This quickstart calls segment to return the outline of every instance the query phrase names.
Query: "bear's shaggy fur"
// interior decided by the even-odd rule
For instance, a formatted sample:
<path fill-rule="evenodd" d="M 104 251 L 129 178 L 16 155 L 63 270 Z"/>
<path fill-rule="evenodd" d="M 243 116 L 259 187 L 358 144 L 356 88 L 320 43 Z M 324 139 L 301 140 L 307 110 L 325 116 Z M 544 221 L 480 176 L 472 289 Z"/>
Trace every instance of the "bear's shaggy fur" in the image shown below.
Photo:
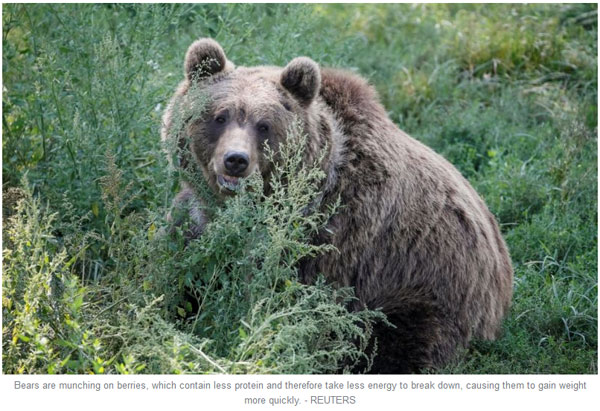
<path fill-rule="evenodd" d="M 314 242 L 330 242 L 339 250 L 304 262 L 299 269 L 302 282 L 310 282 L 321 272 L 332 284 L 354 287 L 358 300 L 354 308 L 382 309 L 396 328 L 382 325 L 375 329 L 378 351 L 372 373 L 406 373 L 443 365 L 473 338 L 494 339 L 511 302 L 513 273 L 507 249 L 495 220 L 480 197 L 456 169 L 443 158 L 396 127 L 386 114 L 373 88 L 364 79 L 345 71 L 321 68 L 308 57 L 295 58 L 285 67 L 234 67 L 218 43 L 210 39 L 201 39 L 191 44 L 185 59 L 185 77 L 163 117 L 163 140 L 175 134 L 189 142 L 190 159 L 201 171 L 212 190 L 220 196 L 231 195 L 240 179 L 258 171 L 267 179 L 270 171 L 262 148 L 265 142 L 275 149 L 285 138 L 287 128 L 295 118 L 301 119 L 308 141 L 306 161 L 313 161 L 321 150 L 327 150 L 323 166 L 328 178 L 323 184 L 323 205 L 340 197 L 343 207 L 329 220 L 328 227 Z M 179 101 L 186 101 L 190 87 L 195 84 L 210 97 L 207 110 L 200 118 L 191 120 L 173 133 L 173 117 Z M 199 206 L 201 200 L 191 187 L 186 186 L 174 202 L 189 209 L 193 222 L 192 235 L 200 235 L 206 220 Z"/>

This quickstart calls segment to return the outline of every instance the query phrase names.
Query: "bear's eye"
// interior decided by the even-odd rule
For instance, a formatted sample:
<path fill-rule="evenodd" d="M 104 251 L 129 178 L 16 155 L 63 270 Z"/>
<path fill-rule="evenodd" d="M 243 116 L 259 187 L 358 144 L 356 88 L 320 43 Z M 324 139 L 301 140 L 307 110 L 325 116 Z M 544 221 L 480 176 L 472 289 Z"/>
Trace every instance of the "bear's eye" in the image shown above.
<path fill-rule="evenodd" d="M 268 124 L 260 123 L 257 126 L 257 130 L 261 133 L 267 133 L 269 130 L 269 126 Z"/>
<path fill-rule="evenodd" d="M 226 121 L 226 117 L 224 115 L 220 115 L 215 118 L 215 122 L 219 124 L 224 124 Z"/>

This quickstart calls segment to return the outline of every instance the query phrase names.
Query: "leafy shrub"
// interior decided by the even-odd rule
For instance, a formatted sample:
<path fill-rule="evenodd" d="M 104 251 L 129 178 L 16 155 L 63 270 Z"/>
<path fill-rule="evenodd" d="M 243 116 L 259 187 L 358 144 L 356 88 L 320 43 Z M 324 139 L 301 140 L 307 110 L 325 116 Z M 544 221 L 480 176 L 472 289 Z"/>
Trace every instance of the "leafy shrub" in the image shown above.
<path fill-rule="evenodd" d="M 320 168 L 302 165 L 302 154 L 306 139 L 294 128 L 288 141 L 279 151 L 281 160 L 270 182 L 272 194 L 263 196 L 263 182 L 258 175 L 248 179 L 243 189 L 223 207 L 212 210 L 213 219 L 201 238 L 183 246 L 185 226 L 173 235 L 161 234 L 153 222 L 148 229 L 140 229 L 141 218 L 132 213 L 122 218 L 128 186 L 123 187 L 122 174 L 116 167 L 114 156 L 107 156 L 106 175 L 101 181 L 110 235 L 102 238 L 92 233 L 88 236 L 104 244 L 107 257 L 103 275 L 86 285 L 71 268 L 79 266 L 82 271 L 86 259 L 76 254 L 71 259 L 50 232 L 55 216 L 46 214 L 28 188 L 8 226 L 9 245 L 4 254 L 3 304 L 4 362 L 6 372 L 73 372 L 77 373 L 136 372 L 164 373 L 183 372 L 323 373 L 350 370 L 359 363 L 368 365 L 371 359 L 365 353 L 374 321 L 386 321 L 381 313 L 368 311 L 352 312 L 345 306 L 354 298 L 351 289 L 334 289 L 322 280 L 312 285 L 299 284 L 295 267 L 300 259 L 324 252 L 336 252 L 329 245 L 315 246 L 306 242 L 312 233 L 323 227 L 330 213 L 307 212 L 319 196 L 318 187 L 324 175 Z M 197 310 L 191 311 L 190 302 L 183 299 L 186 290 L 196 297 Z"/>

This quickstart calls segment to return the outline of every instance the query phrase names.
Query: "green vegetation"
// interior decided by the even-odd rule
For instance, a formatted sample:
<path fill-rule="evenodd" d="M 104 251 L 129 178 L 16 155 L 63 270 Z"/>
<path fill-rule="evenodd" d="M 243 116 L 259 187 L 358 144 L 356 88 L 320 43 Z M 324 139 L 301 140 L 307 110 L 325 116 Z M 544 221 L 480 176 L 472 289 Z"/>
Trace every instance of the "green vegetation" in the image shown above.
<path fill-rule="evenodd" d="M 182 62 L 186 48 L 196 37 L 211 36 L 220 42 L 230 59 L 239 65 L 284 64 L 298 55 L 308 55 L 321 64 L 355 70 L 371 79 L 392 119 L 406 131 L 444 155 L 471 181 L 500 221 L 515 267 L 515 297 L 500 340 L 475 343 L 443 373 L 597 373 L 597 4 L 549 5 L 101 5 L 3 4 L 3 281 L 3 366 L 6 373 L 204 373 L 334 373 L 366 360 L 363 349 L 373 320 L 382 318 L 375 312 L 349 313 L 342 303 L 352 298 L 352 290 L 334 290 L 322 281 L 309 287 L 296 281 L 294 262 L 324 249 L 307 245 L 310 233 L 325 222 L 326 215 L 305 216 L 302 211 L 316 194 L 319 172 L 298 166 L 297 153 L 291 150 L 274 183 L 293 173 L 295 185 L 277 185 L 272 198 L 259 199 L 261 180 L 249 179 L 246 190 L 222 208 L 211 208 L 213 220 L 202 239 L 185 244 L 180 232 L 166 234 L 165 216 L 179 184 L 178 171 L 170 168 L 159 139 L 160 115 L 182 75 Z"/>

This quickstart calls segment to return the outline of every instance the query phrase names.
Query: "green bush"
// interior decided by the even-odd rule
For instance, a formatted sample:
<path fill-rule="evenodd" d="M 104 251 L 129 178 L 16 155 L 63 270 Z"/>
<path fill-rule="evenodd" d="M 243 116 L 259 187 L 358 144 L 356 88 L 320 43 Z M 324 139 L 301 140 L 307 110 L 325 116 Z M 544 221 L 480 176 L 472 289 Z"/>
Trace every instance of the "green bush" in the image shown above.
<path fill-rule="evenodd" d="M 172 233 L 157 229 L 158 220 L 148 225 L 143 217 L 132 213 L 122 216 L 132 198 L 126 199 L 131 184 L 124 185 L 123 174 L 116 166 L 114 156 L 107 155 L 104 175 L 100 180 L 109 236 L 88 232 L 78 254 L 69 259 L 66 249 L 51 232 L 56 215 L 50 214 L 33 196 L 27 183 L 13 215 L 7 225 L 8 246 L 4 254 L 3 301 L 4 367 L 8 373 L 114 373 L 147 372 L 151 373 L 216 372 L 240 373 L 324 373 L 367 370 L 372 357 L 365 353 L 374 321 L 386 321 L 381 313 L 371 311 L 351 312 L 346 307 L 354 298 L 352 289 L 334 289 L 321 279 L 314 285 L 299 284 L 295 266 L 303 258 L 336 251 L 329 245 L 316 246 L 308 244 L 310 234 L 323 227 L 333 209 L 325 214 L 316 211 L 307 214 L 319 195 L 318 187 L 325 174 L 317 167 L 303 164 L 302 155 L 306 140 L 295 127 L 279 153 L 280 160 L 270 182 L 272 194 L 264 197 L 263 182 L 259 175 L 247 179 L 242 190 L 222 207 L 207 209 L 213 218 L 201 238 L 185 244 L 185 225 Z M 102 244 L 106 255 L 101 276 L 86 276 L 86 266 L 95 266 L 82 253 L 93 242 Z M 192 311 L 192 301 L 198 307 Z"/>

